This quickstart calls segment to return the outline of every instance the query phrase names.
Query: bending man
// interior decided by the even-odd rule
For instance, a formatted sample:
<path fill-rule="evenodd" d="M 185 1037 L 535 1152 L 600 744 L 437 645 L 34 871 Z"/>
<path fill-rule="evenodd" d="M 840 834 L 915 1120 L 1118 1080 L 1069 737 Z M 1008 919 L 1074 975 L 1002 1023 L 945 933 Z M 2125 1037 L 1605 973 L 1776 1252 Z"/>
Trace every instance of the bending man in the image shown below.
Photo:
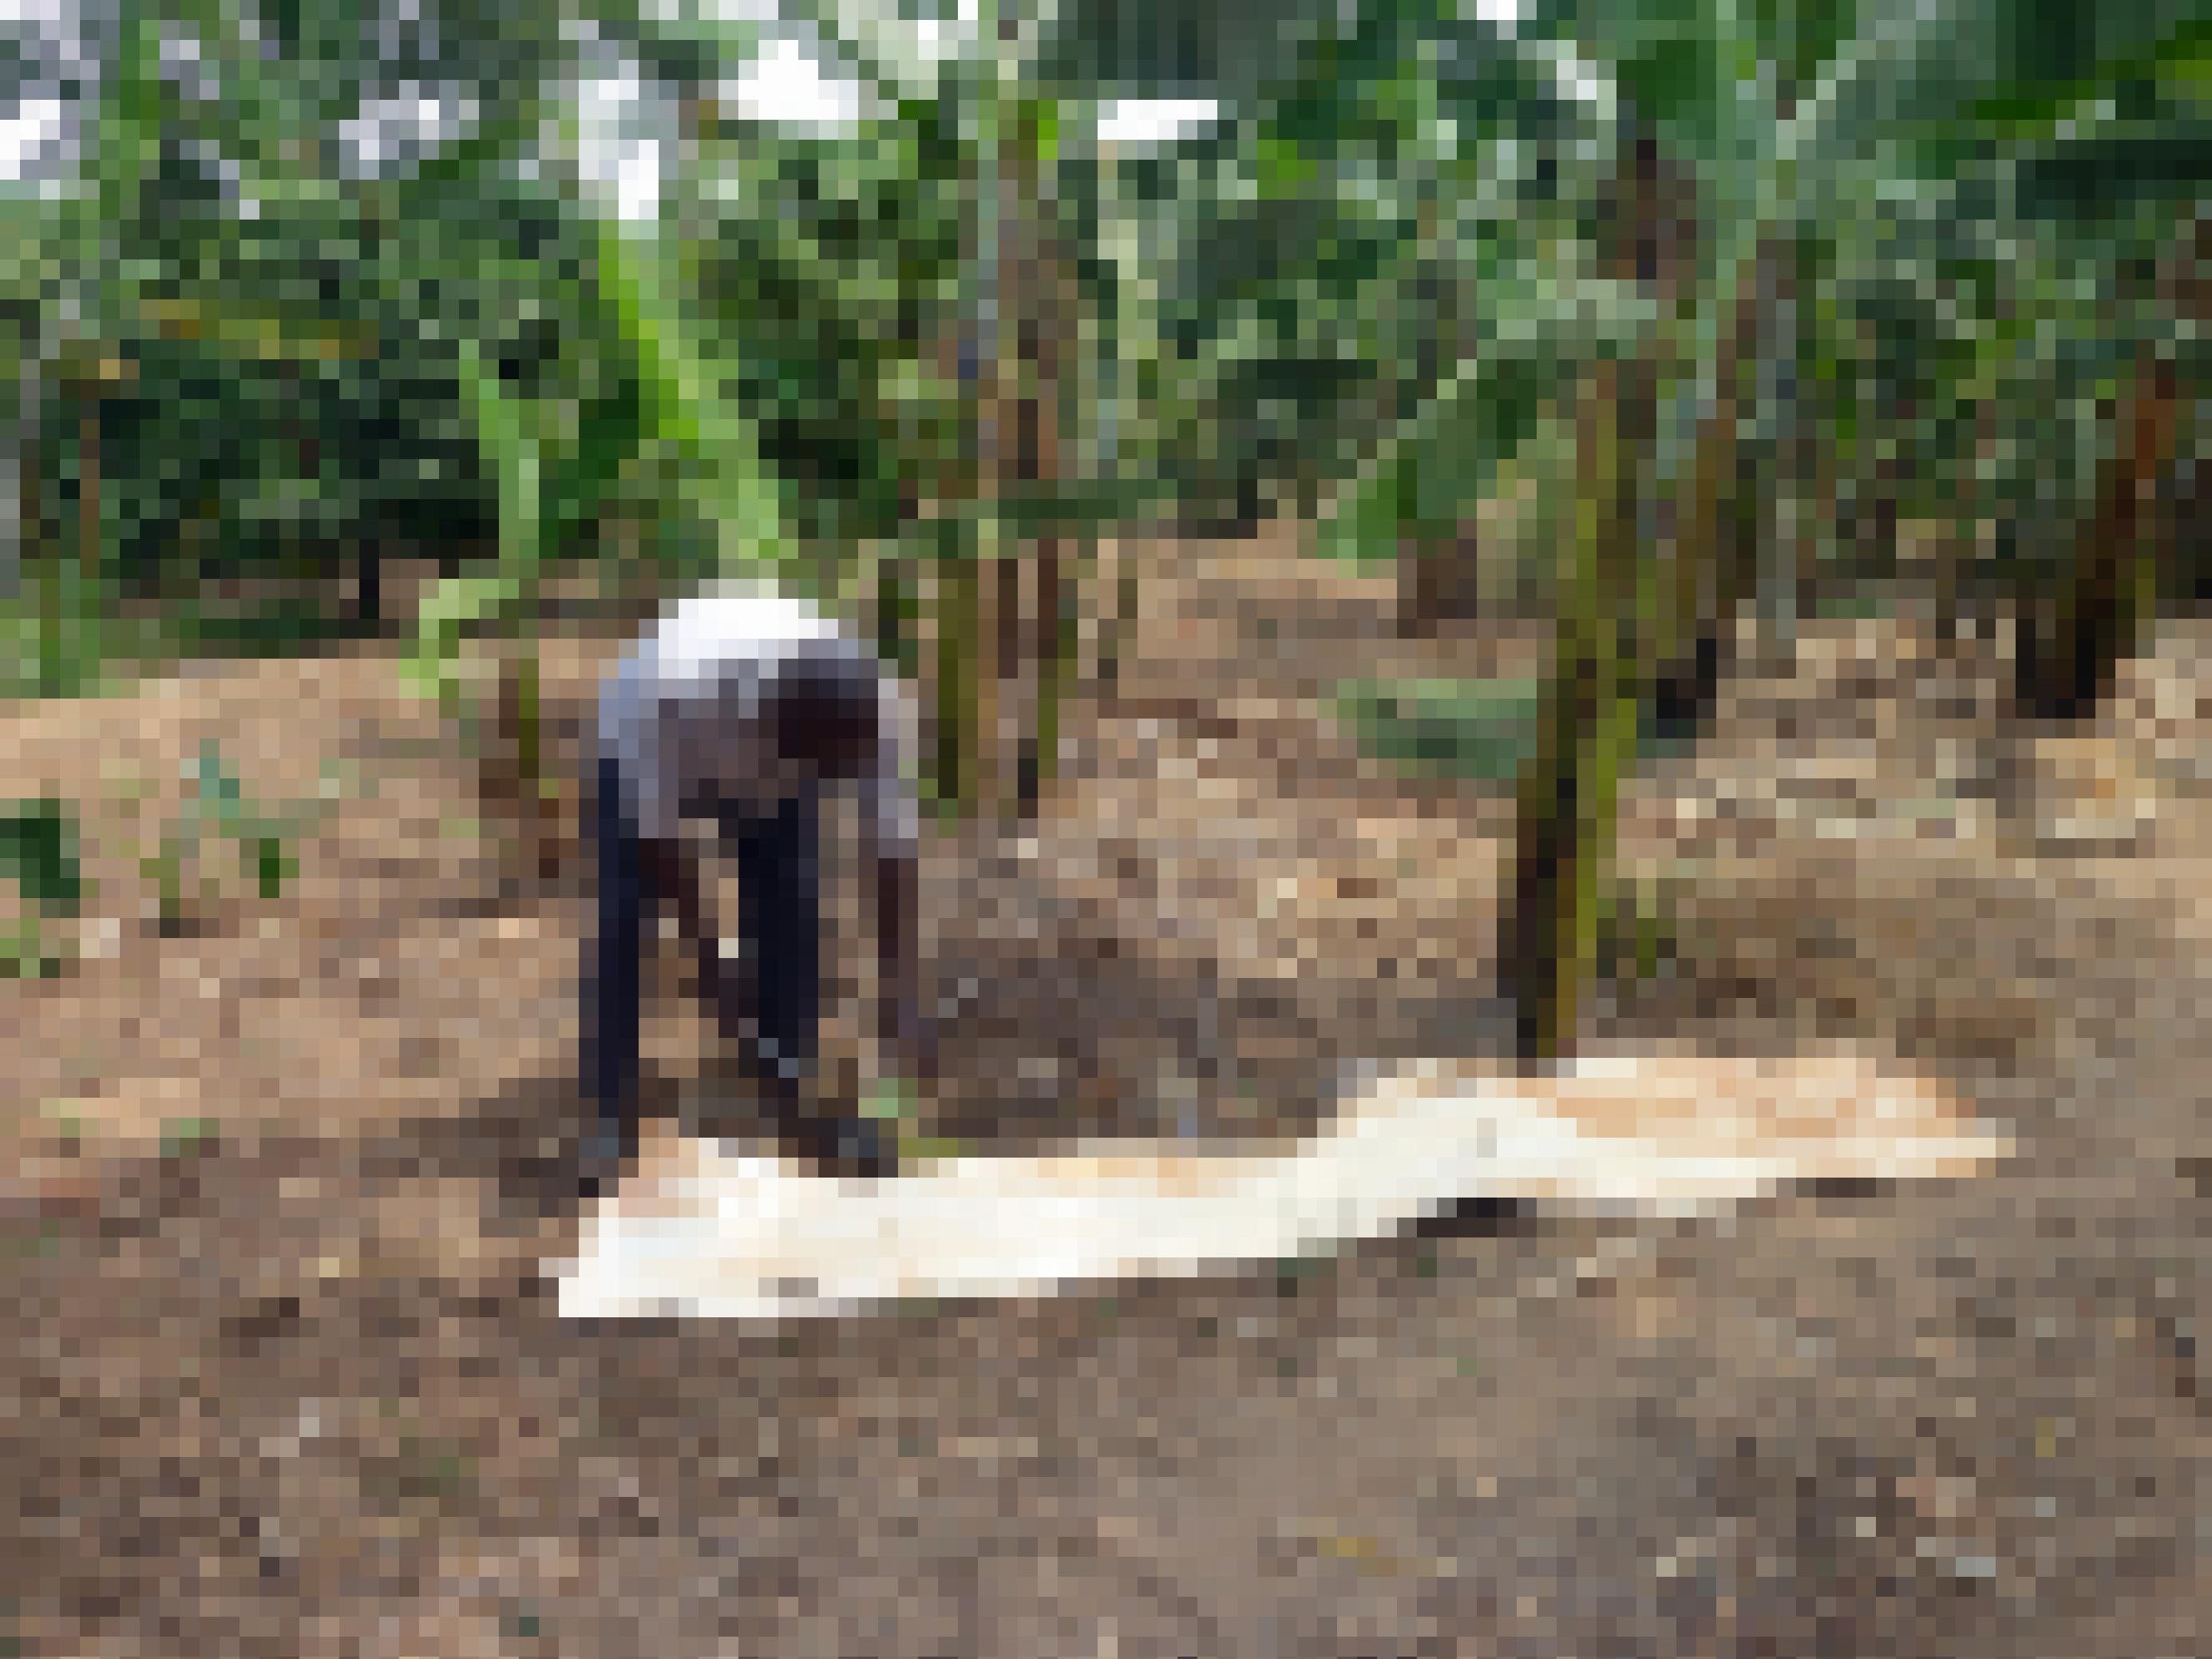
<path fill-rule="evenodd" d="M 889 1174 L 894 1162 L 884 1135 L 858 1114 L 824 1119 L 810 1106 L 823 1002 L 822 802 L 825 790 L 848 785 L 860 792 L 878 953 L 878 1023 L 886 1054 L 912 1076 L 924 1069 L 915 979 L 915 862 L 919 819 L 911 786 L 915 738 L 911 702 L 866 647 L 813 607 L 793 599 L 755 592 L 709 592 L 678 605 L 611 672 L 600 694 L 591 835 L 598 866 L 598 926 L 583 974 L 585 1085 L 598 1115 L 584 1160 L 586 1192 L 608 1182 L 636 1152 L 641 973 L 646 945 L 665 909 L 672 908 L 694 955 L 701 990 L 723 1033 L 736 1035 L 778 1126 L 830 1170 Z M 698 853 L 682 831 L 693 820 L 711 824 L 738 872 L 744 982 L 724 957 L 708 904 Z"/>

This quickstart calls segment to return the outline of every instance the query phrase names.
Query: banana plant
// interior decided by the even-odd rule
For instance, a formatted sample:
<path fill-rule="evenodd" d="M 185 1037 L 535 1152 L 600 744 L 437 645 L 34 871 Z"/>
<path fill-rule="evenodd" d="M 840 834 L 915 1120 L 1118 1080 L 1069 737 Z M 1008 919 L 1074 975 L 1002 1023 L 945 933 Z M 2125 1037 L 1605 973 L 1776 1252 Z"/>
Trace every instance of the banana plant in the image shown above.
<path fill-rule="evenodd" d="M 1820 325 L 1844 321 L 1816 288 L 1824 241 L 1913 288 L 1926 276 L 1901 240 L 1877 246 L 1918 198 L 1998 244 L 2023 227 L 2017 184 L 2027 156 L 1992 101 L 2054 85 L 2051 67 L 2036 58 L 2052 19 L 2049 8 L 1922 5 L 1629 4 L 1624 0 L 1538 0 L 1492 32 L 1496 53 L 1577 67 L 1576 123 L 1624 161 L 1656 151 L 1689 185 L 1709 235 L 1698 239 L 1693 282 L 1662 308 L 1643 365 L 1597 360 L 1598 397 L 1627 399 L 1609 417 L 1586 408 L 1578 418 L 1584 485 L 1539 759 L 1522 793 L 1520 903 L 1549 912 L 1510 918 L 1504 933 L 1528 1059 L 1552 1059 L 1569 1047 L 1590 921 L 1587 895 L 1604 861 L 1620 744 L 1621 701 L 1665 685 L 1676 725 L 1692 732 L 1709 707 L 1737 611 L 1761 586 L 1777 598 L 1771 624 L 1784 625 L 1796 606 L 1784 508 L 1820 488 L 1806 368 L 1849 357 Z M 1497 449 L 1485 399 L 1468 398 L 1451 382 L 1387 439 L 1385 460 L 1360 480 L 1338 521 L 1357 538 L 1382 520 L 1448 521 L 1454 502 L 1421 500 L 1417 487 L 1442 477 L 1480 483 L 1483 470 L 1451 462 Z M 2063 8 L 2094 82 L 2107 89 L 2196 46 L 2163 9 L 2136 6 Z M 1899 401 L 1875 438 L 1932 475 L 1976 419 Z M 1643 550 L 1636 521 L 1602 530 L 1589 515 L 1637 513 L 1660 491 L 1680 494 L 1671 550 Z M 2172 447 L 2167 426 L 2136 422 L 2135 475 Z M 1588 642 L 1621 640 L 1624 614 L 1636 671 L 1623 680 Z M 1650 405 L 1674 412 L 1638 438 L 1653 375 L 1690 393 Z M 1955 362 L 1972 362 L 1972 334 L 1955 322 L 1929 335 Z M 2091 586 L 2104 596 L 2138 590 L 2102 567 Z M 1477 317 L 1477 353 L 1489 344 L 1503 306 Z M 2168 157 L 2167 201 L 2191 177 Z M 2166 383 L 2145 369 L 2154 404 L 2173 401 Z"/>
<path fill-rule="evenodd" d="M 113 47 L 86 112 L 89 137 L 80 175 L 50 201 L 10 203 L 15 215 L 34 221 L 24 261 L 11 273 L 35 294 L 22 386 L 25 425 L 74 436 L 78 517 L 75 560 L 56 557 L 41 574 L 40 689 L 73 690 L 96 676 L 103 652 L 101 625 L 116 513 L 103 477 L 105 404 L 136 371 L 131 325 L 134 304 L 156 261 L 115 259 L 118 229 L 138 221 L 158 165 L 164 92 L 159 76 L 161 40 L 151 18 L 127 10 L 115 23 Z M 21 458 L 37 516 L 39 473 L 49 458 L 31 447 Z M 58 316 L 42 292 L 58 276 L 76 301 Z"/>
<path fill-rule="evenodd" d="M 1547 69 L 1492 50 L 1491 33 L 1445 7 L 1375 9 L 1315 34 L 1259 101 L 1266 111 L 1251 141 L 1221 160 L 1217 191 L 1197 195 L 1167 281 L 1165 331 L 1195 357 L 1192 395 L 1218 415 L 1209 447 L 1230 453 L 1247 478 L 1274 470 L 1267 453 L 1335 458 L 1336 473 L 1301 493 L 1316 506 L 1340 484 L 1325 540 L 1334 551 L 1406 554 L 1408 619 L 1420 612 L 1423 590 L 1455 586 L 1465 508 L 1534 428 L 1535 412 L 1559 385 L 1545 348 L 1553 325 L 1574 325 L 1573 302 L 1551 307 L 1540 283 L 1547 274 L 1571 287 L 1589 273 L 1546 269 L 1571 216 L 1576 169 L 1560 170 L 1561 98 Z"/>
<path fill-rule="evenodd" d="M 2021 594 L 2014 660 L 2014 708 L 2027 719 L 2070 723 L 2095 714 L 2112 686 L 2118 662 L 2138 650 L 2156 605 L 2174 592 L 2174 481 L 2198 436 L 2188 419 L 2205 379 L 2206 258 L 2212 253 L 2212 198 L 2202 184 L 2212 165 L 2212 106 L 2201 92 L 2212 58 L 2212 29 L 2199 25 L 2152 55 L 2100 65 L 2065 88 L 2063 100 L 2024 118 L 2022 148 L 2008 178 L 2016 213 L 2075 266 L 2076 295 L 2081 263 L 2101 268 L 2094 313 L 2075 342 L 2075 365 L 2088 373 L 2038 377 L 2072 393 L 2076 424 L 2096 433 L 2079 491 L 2082 509 L 2062 515 L 2062 567 Z"/>
<path fill-rule="evenodd" d="M 1075 210 L 1088 190 L 1081 133 L 1093 112 L 1080 88 L 1039 74 L 1044 20 L 1010 5 L 986 4 L 974 23 L 975 40 L 1002 45 L 933 63 L 917 56 L 909 30 L 889 19 L 823 5 L 802 6 L 874 104 L 870 138 L 908 150 L 932 206 L 907 223 L 900 276 L 926 290 L 906 319 L 913 337 L 884 356 L 864 403 L 890 413 L 884 450 L 922 481 L 904 496 L 890 544 L 897 568 L 878 585 L 889 611 L 927 610 L 933 734 L 931 795 L 948 815 L 1028 810 L 1051 772 L 1074 635 L 1069 605 L 1087 531 L 1114 495 L 1073 459 L 1086 452 L 1071 389 L 1092 378 L 1085 358 L 1097 337 L 1069 297 L 1091 227 Z M 1010 725 L 1020 732 L 1012 766 L 1002 766 L 998 738 Z"/>
<path fill-rule="evenodd" d="M 495 479 L 498 551 L 493 572 L 446 579 L 427 592 L 419 612 L 415 653 L 407 667 L 417 684 L 434 693 L 443 711 L 451 715 L 461 712 L 463 642 L 469 630 L 526 605 L 534 597 L 544 556 L 545 444 L 528 406 L 505 389 L 496 364 L 487 364 L 476 342 L 465 338 L 457 343 L 457 373 L 465 405 Z"/>
<path fill-rule="evenodd" d="M 679 462 L 678 500 L 712 532 L 717 566 L 726 571 L 749 571 L 791 564 L 781 496 L 761 456 L 757 424 L 720 391 L 732 368 L 708 349 L 698 323 L 705 309 L 679 280 L 678 252 L 666 235 L 631 234 L 619 221 L 603 217 L 596 226 L 597 270 L 602 302 L 645 394 L 645 430 L 648 440 L 673 451 Z"/>
<path fill-rule="evenodd" d="M 383 425 L 394 401 L 421 407 L 422 386 L 392 359 L 405 331 L 358 304 L 369 260 L 358 258 L 356 203 L 334 167 L 330 123 L 294 83 L 343 76 L 343 56 L 313 46 L 304 62 L 274 40 L 247 40 L 237 10 L 184 1 L 175 5 L 128 4 L 94 38 L 100 62 L 85 78 L 88 127 L 82 177 L 53 179 L 35 205 L 44 223 L 24 264 L 47 289 L 39 310 L 46 392 L 61 384 L 61 355 L 125 369 L 129 379 L 109 376 L 85 411 L 98 418 L 96 439 L 81 444 L 98 489 L 81 492 L 82 520 L 98 530 L 101 552 L 74 562 L 96 588 L 76 607 L 95 620 L 117 582 L 155 586 L 178 635 L 159 644 L 192 646 L 204 577 L 225 577 L 273 554 L 317 559 L 338 544 L 372 550 L 380 513 L 428 495 L 409 453 L 376 477 L 387 458 L 351 441 Z M 58 266 L 76 307 L 64 327 L 50 300 Z M 46 423 L 53 435 L 83 425 L 76 421 Z"/>

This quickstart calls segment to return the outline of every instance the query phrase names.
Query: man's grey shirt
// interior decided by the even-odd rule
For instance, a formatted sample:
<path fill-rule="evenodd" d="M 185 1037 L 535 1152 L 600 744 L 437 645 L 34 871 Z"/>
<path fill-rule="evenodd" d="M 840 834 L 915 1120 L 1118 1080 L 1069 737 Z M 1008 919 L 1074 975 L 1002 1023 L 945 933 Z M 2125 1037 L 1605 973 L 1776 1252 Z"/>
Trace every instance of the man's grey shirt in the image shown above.
<path fill-rule="evenodd" d="M 678 605 L 632 648 L 605 681 L 599 701 L 598 739 L 600 757 L 614 761 L 627 808 L 641 836 L 672 841 L 685 817 L 720 809 L 769 811 L 796 791 L 822 784 L 811 768 L 776 751 L 773 731 L 763 717 L 763 695 L 781 674 L 804 662 L 851 674 L 857 687 L 873 688 L 881 715 L 876 765 L 858 783 L 872 836 L 884 854 L 911 853 L 920 828 L 912 781 L 919 747 L 914 703 L 895 676 L 884 672 L 872 652 L 836 622 L 802 599 L 767 592 L 727 589 L 705 592 Z"/>

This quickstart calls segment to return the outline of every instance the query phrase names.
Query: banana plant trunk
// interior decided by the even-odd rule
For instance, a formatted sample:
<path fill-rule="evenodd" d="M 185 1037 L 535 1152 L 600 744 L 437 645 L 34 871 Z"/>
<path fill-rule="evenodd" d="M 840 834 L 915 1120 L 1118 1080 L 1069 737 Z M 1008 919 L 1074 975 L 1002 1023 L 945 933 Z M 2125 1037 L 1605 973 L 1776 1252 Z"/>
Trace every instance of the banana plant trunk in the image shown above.
<path fill-rule="evenodd" d="M 1076 336 L 1066 272 L 1049 204 L 1037 187 L 1045 162 L 1038 142 L 1024 143 L 1024 173 L 1032 209 L 1028 258 L 1019 269 L 1030 278 L 1017 289 L 1021 308 L 1020 352 L 1029 371 L 1020 404 L 1015 471 L 1021 483 L 1046 495 L 1064 483 L 1066 460 L 1062 430 L 1066 343 Z M 1027 719 L 1017 763 L 1014 809 L 1024 819 L 1034 816 L 1058 766 L 1061 706 L 1073 669 L 1074 639 L 1065 616 L 1068 542 L 1065 526 L 1046 515 L 1028 556 L 1027 625 L 1018 632 L 1023 672 L 1028 682 Z"/>
<path fill-rule="evenodd" d="M 1431 638 L 1448 625 L 1474 623 L 1480 613 L 1480 568 L 1483 551 L 1477 514 L 1461 514 L 1448 531 L 1424 520 L 1401 550 L 1399 630 L 1405 638 Z M 1456 362 L 1463 349 L 1456 295 L 1437 251 L 1441 232 L 1438 207 L 1432 201 L 1424 205 L 1420 217 L 1423 277 L 1446 302 L 1445 314 L 1439 319 L 1439 360 L 1445 364 Z"/>
<path fill-rule="evenodd" d="M 964 549 L 936 562 L 932 598 L 934 630 L 932 771 L 935 804 L 947 816 L 964 817 L 973 811 L 976 798 L 975 757 L 980 727 L 976 698 L 978 612 L 981 572 L 970 550 Z"/>
<path fill-rule="evenodd" d="M 1479 573 L 1482 554 L 1478 519 L 1470 514 L 1461 518 L 1451 534 L 1417 535 L 1401 552 L 1400 634 L 1408 639 L 1434 638 L 1448 625 L 1476 622 L 1480 613 Z"/>
<path fill-rule="evenodd" d="M 79 574 L 88 601 L 94 600 L 102 565 L 100 526 L 101 518 L 100 426 L 96 392 L 87 392 L 79 416 Z"/>
<path fill-rule="evenodd" d="M 37 688 L 40 695 L 52 695 L 61 688 L 66 660 L 63 586 L 58 556 L 51 556 L 44 488 L 48 437 L 45 424 L 46 388 L 35 368 L 25 373 L 24 413 L 19 445 L 19 556 L 35 584 L 38 609 Z"/>
<path fill-rule="evenodd" d="M 535 640 L 526 636 L 511 641 L 501 655 L 491 740 L 484 772 L 488 794 L 500 816 L 518 836 L 517 862 L 541 880 L 553 878 L 561 866 L 562 846 L 561 802 L 546 760 L 541 664 Z"/>
<path fill-rule="evenodd" d="M 1799 270 L 1802 250 L 1793 248 L 1777 261 L 1774 301 L 1768 312 L 1759 369 L 1765 407 L 1771 410 L 1776 428 L 1771 488 L 1763 500 L 1766 531 L 1762 623 L 1765 646 L 1778 663 L 1785 666 L 1794 656 L 1810 567 L 1806 534 L 1808 503 L 1813 482 L 1812 424 L 1803 418 L 1800 376 Z"/>
<path fill-rule="evenodd" d="M 1009 355 L 1003 337 L 1006 147 L 1003 129 L 1010 100 L 994 65 L 985 64 L 977 87 L 975 176 L 964 260 L 973 284 L 960 323 L 959 369 L 969 416 L 973 453 L 967 465 L 952 468 L 941 508 L 950 515 L 938 547 L 933 588 L 933 639 L 932 684 L 933 793 L 940 812 L 966 819 L 993 805 L 990 741 L 995 725 L 993 580 L 1000 539 Z M 985 39 L 996 39 L 999 7 L 985 3 L 977 25 Z"/>
<path fill-rule="evenodd" d="M 967 326 L 975 343 L 975 467 L 958 544 L 939 567 L 933 707 L 938 799 L 957 816 L 1025 817 L 1033 812 L 1057 763 L 1061 703 L 1072 668 L 1073 638 L 1063 623 L 1067 548 L 1058 526 L 1031 508 L 1060 482 L 1060 340 L 1066 319 L 1060 253 L 1043 178 L 1049 112 L 1025 106 L 1006 81 L 986 82 L 979 135 L 970 264 L 976 280 Z"/>
<path fill-rule="evenodd" d="M 77 653 L 76 671 L 80 675 L 101 661 L 102 584 L 105 573 L 102 491 L 100 391 L 96 379 L 89 378 L 82 389 L 77 439 L 79 449 L 78 556 L 73 579 L 76 592 L 68 607 L 70 624 L 76 635 L 71 648 Z"/>
<path fill-rule="evenodd" d="M 1731 659 L 1737 618 L 1758 586 L 1759 502 L 1740 434 L 1741 413 L 1756 366 L 1765 319 L 1762 296 L 1772 290 L 1783 252 L 1778 240 L 1770 238 L 1755 253 L 1715 365 L 1715 405 L 1698 437 L 1689 474 L 1688 497 L 1679 512 L 1671 595 L 1652 637 L 1653 723 L 1658 733 L 1674 741 L 1692 738 L 1709 721 Z"/>
<path fill-rule="evenodd" d="M 1620 775 L 1632 751 L 1639 699 L 1633 608 L 1621 598 L 1636 591 L 1637 466 L 1646 444 L 1651 394 L 1648 364 L 1598 364 L 1583 394 L 1578 424 L 1577 521 L 1553 662 L 1540 703 L 1537 750 L 1519 786 L 1512 877 L 1500 944 L 1501 974 L 1516 1013 L 1516 1054 L 1522 1064 L 1542 1066 L 1570 1054 L 1596 957 L 1600 910 L 1613 854 Z"/>
<path fill-rule="evenodd" d="M 19 359 L 15 413 L 8 426 L 0 486 L 6 496 L 0 502 L 0 599 L 12 601 L 19 597 L 27 561 L 34 556 L 36 538 L 33 532 L 36 501 L 37 447 L 34 434 L 39 382 L 32 351 L 26 348 Z"/>
<path fill-rule="evenodd" d="M 2177 433 L 2179 391 L 2175 367 L 2146 345 L 2136 367 L 2117 426 L 2117 442 L 2104 467 L 2094 513 L 2077 539 L 2074 557 L 2056 592 L 2022 628 L 2016 659 L 2015 699 L 2022 713 L 2031 719 L 2069 724 L 2091 717 L 2112 686 L 2119 661 L 2135 653 L 2160 582 L 2167 537 L 2160 491 Z"/>
<path fill-rule="evenodd" d="M 1019 805 L 1024 817 L 1034 817 L 1058 772 L 1060 756 L 1063 707 L 1074 672 L 1078 635 L 1069 603 L 1071 585 L 1066 579 L 1065 544 L 1054 537 L 1040 545 L 1036 562 L 1037 680 L 1033 729 L 1021 781 Z"/>
<path fill-rule="evenodd" d="M 1553 661 L 1540 702 L 1536 750 L 1520 781 L 1510 889 L 1499 940 L 1501 979 L 1515 1010 L 1516 1059 L 1537 1069 L 1571 1057 L 1595 969 L 1615 854 L 1620 784 L 1634 756 L 1654 653 L 1651 621 L 1638 615 L 1650 587 L 1642 556 L 1642 479 L 1653 452 L 1661 362 L 1658 349 L 1643 349 L 1624 361 L 1601 357 L 1583 387 L 1577 415 L 1576 520 L 1569 571 L 1561 594 Z M 1633 116 L 1624 115 L 1608 264 L 1618 279 L 1637 284 L 1666 305 L 1679 296 L 1668 256 L 1680 250 L 1666 228 L 1680 187 L 1668 173 L 1654 138 Z"/>
<path fill-rule="evenodd" d="M 355 599 L 356 625 L 365 633 L 373 635 L 381 631 L 384 621 L 380 559 L 376 536 L 363 531 L 356 531 L 353 542 L 356 586 Z"/>

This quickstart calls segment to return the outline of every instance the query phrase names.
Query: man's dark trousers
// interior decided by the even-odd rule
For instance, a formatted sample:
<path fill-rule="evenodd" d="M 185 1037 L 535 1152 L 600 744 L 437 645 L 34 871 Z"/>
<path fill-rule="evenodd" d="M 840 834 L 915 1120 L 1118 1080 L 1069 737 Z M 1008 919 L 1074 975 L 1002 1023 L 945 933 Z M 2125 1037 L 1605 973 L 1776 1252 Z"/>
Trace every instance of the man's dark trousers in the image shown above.
<path fill-rule="evenodd" d="M 718 815 L 723 846 L 736 860 L 739 885 L 739 933 L 750 969 L 756 1031 L 747 1058 L 771 1091 L 773 1109 L 787 1114 L 796 1103 L 799 1082 L 817 1055 L 822 998 L 822 927 L 819 816 L 817 802 L 803 793 L 765 814 L 726 811 Z M 585 966 L 584 1072 L 597 1114 L 592 1151 L 598 1156 L 626 1158 L 635 1151 L 637 1133 L 641 975 L 648 919 L 656 923 L 667 898 L 652 881 L 633 820 L 625 810 L 617 762 L 603 757 L 595 780 L 592 835 L 598 870 L 598 927 Z M 733 1010 L 717 1008 L 717 1022 L 727 1032 Z"/>

